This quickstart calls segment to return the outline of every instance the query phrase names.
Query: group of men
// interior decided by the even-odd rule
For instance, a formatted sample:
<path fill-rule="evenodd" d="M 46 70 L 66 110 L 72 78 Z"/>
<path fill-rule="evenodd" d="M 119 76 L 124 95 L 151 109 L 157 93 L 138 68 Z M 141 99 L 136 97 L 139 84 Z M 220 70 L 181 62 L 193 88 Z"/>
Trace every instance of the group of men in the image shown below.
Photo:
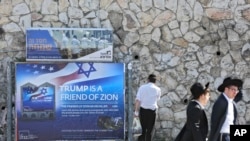
<path fill-rule="evenodd" d="M 237 121 L 237 113 L 236 102 L 242 99 L 242 94 L 241 90 L 243 85 L 243 81 L 237 78 L 228 77 L 224 79 L 223 83 L 219 86 L 217 90 L 221 93 L 216 100 L 213 105 L 211 116 L 210 127 L 210 132 L 208 135 L 208 121 L 204 109 L 209 100 L 210 96 L 209 82 L 204 86 L 200 83 L 197 82 L 192 85 L 190 89 L 192 97 L 187 107 L 187 119 L 185 124 L 176 138 L 175 141 L 230 141 L 230 125 L 235 125 Z M 156 115 L 156 111 L 158 107 L 157 103 L 161 96 L 161 90 L 156 84 L 156 75 L 150 74 L 148 77 L 148 83 L 143 85 L 139 87 L 136 97 L 135 102 L 135 109 L 134 116 L 139 117 L 142 129 L 142 134 L 138 137 L 138 141 L 152 141 L 152 132 L 154 127 Z"/>
<path fill-rule="evenodd" d="M 74 35 L 70 43 L 70 41 L 68 37 L 64 34 L 63 35 L 61 47 L 62 56 L 64 59 L 68 57 L 69 48 L 71 51 L 71 59 L 77 59 L 79 56 L 83 48 L 84 49 L 103 49 L 107 47 L 108 45 L 108 40 L 107 40 L 103 37 L 102 37 L 99 39 L 94 37 L 92 34 L 90 40 L 85 33 L 80 41 L 76 35 Z M 70 45 L 70 49 L 69 47 Z"/>

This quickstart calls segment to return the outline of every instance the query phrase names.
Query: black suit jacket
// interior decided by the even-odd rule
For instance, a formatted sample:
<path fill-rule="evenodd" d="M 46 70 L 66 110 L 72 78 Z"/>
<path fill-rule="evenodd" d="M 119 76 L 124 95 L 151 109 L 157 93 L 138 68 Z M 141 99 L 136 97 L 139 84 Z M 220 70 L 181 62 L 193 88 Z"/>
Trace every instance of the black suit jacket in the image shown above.
<path fill-rule="evenodd" d="M 218 140 L 220 135 L 220 131 L 224 122 L 226 118 L 228 104 L 227 100 L 223 94 L 221 94 L 215 102 L 213 106 L 213 107 L 211 115 L 211 126 L 209 138 L 209 141 L 216 141 Z M 236 123 L 237 113 L 236 105 L 234 102 L 234 124 Z"/>
<path fill-rule="evenodd" d="M 175 141 L 205 141 L 208 133 L 208 123 L 206 114 L 204 110 L 197 102 L 193 101 L 191 101 L 188 106 L 187 109 L 187 120 L 184 126 L 179 133 L 176 138 Z"/>

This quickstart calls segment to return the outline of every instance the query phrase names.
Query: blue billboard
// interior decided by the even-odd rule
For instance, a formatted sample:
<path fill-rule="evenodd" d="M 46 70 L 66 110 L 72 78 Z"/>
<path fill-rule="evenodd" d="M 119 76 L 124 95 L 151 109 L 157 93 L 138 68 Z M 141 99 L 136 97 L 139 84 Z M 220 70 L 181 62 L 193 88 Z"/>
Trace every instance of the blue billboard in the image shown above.
<path fill-rule="evenodd" d="M 125 133 L 124 102 L 124 96 L 125 92 L 124 88 L 125 82 L 125 68 L 123 63 L 92 63 L 88 62 L 52 63 L 46 63 L 16 63 L 16 104 L 16 141 L 61 141 L 72 140 L 76 141 L 85 140 L 122 139 L 124 139 Z"/>
<path fill-rule="evenodd" d="M 26 31 L 26 60 L 29 61 L 87 61 L 85 62 L 91 61 L 112 62 L 113 58 L 113 31 L 109 29 L 101 28 L 28 28 Z"/>

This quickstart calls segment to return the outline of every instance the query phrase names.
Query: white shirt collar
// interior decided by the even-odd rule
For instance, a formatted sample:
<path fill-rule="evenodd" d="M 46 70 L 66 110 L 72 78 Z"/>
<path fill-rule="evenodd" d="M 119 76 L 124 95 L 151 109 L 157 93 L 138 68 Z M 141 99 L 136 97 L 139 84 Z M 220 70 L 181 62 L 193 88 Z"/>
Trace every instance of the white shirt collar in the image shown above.
<path fill-rule="evenodd" d="M 226 98 L 228 102 L 233 102 L 233 99 L 229 99 L 227 95 L 224 93 L 223 94 L 225 98 Z"/>
<path fill-rule="evenodd" d="M 197 100 L 193 99 L 192 101 L 194 101 L 198 103 L 201 107 L 202 109 L 206 108 Z"/>

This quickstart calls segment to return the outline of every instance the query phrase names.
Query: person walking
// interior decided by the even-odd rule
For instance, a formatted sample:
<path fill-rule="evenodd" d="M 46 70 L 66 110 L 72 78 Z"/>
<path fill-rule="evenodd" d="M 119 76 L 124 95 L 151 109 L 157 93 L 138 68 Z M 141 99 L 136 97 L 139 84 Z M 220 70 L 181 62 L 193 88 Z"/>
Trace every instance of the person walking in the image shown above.
<path fill-rule="evenodd" d="M 137 118 L 139 116 L 140 121 L 142 129 L 142 134 L 138 137 L 138 141 L 151 141 L 152 139 L 152 133 L 155 123 L 156 115 L 156 111 L 158 108 L 158 107 L 157 103 L 161 96 L 161 89 L 155 84 L 156 82 L 156 75 L 152 74 L 151 73 L 148 77 L 148 83 L 140 86 L 137 93 L 135 103 L 135 110 L 134 114 Z"/>
<path fill-rule="evenodd" d="M 69 40 L 65 33 L 62 34 L 62 39 L 60 48 L 60 52 L 62 57 L 62 59 L 67 59 L 69 56 L 68 52 L 69 54 L 69 47 L 68 43 L 69 45 Z"/>
<path fill-rule="evenodd" d="M 81 42 L 82 48 L 87 49 L 88 49 L 90 45 L 90 41 L 87 36 L 88 35 L 84 34 L 81 40 Z"/>
<path fill-rule="evenodd" d="M 184 126 L 179 133 L 176 138 L 175 141 L 206 141 L 208 133 L 208 122 L 206 114 L 204 110 L 205 107 L 209 100 L 210 96 L 209 83 L 206 84 L 205 87 L 200 83 L 197 82 L 193 84 L 190 89 L 192 95 L 192 99 L 189 103 L 186 110 L 187 118 L 186 122 Z"/>
<path fill-rule="evenodd" d="M 230 141 L 230 125 L 232 125 L 236 124 L 237 114 L 237 108 L 234 99 L 238 93 L 240 88 L 242 87 L 243 81 L 239 79 L 235 78 L 228 77 L 224 79 L 223 83 L 219 86 L 217 90 L 222 93 L 220 95 L 215 102 L 212 109 L 211 118 L 211 126 L 210 133 L 208 141 Z"/>
<path fill-rule="evenodd" d="M 71 43 L 71 47 L 72 59 L 77 59 L 79 57 L 81 50 L 80 45 L 80 41 L 78 40 L 76 35 L 74 35 L 72 40 Z"/>

